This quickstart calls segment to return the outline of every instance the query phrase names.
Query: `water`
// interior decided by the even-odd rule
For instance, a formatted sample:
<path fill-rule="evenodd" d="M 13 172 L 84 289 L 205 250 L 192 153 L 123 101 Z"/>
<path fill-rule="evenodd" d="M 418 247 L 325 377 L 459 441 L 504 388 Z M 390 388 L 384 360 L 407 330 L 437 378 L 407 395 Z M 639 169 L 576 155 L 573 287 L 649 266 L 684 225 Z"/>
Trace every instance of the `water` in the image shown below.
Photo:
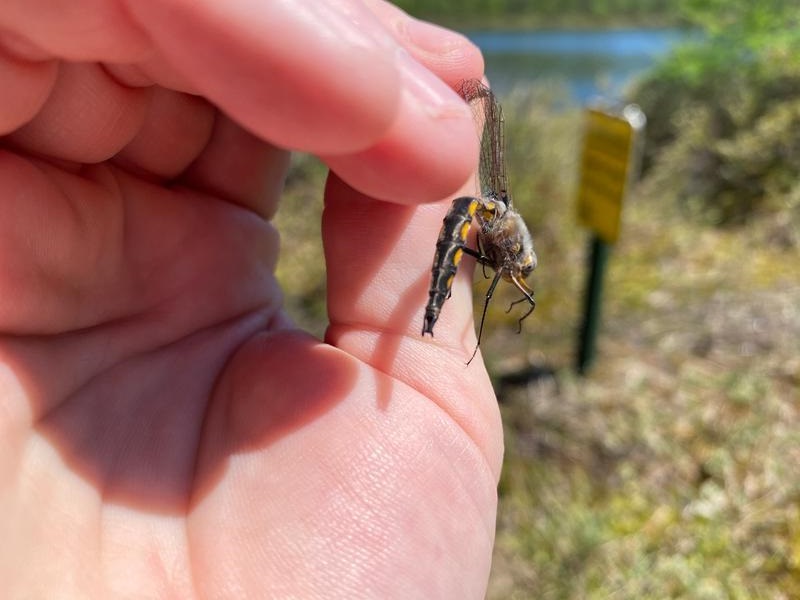
<path fill-rule="evenodd" d="M 695 37 L 695 33 L 675 28 L 662 29 L 566 30 L 549 30 L 502 32 L 467 32 L 467 36 L 482 49 L 486 60 L 486 72 L 495 90 L 501 95 L 515 85 L 529 83 L 563 86 L 569 101 L 582 104 L 593 96 L 602 95 L 611 99 L 620 99 L 627 85 L 637 76 L 643 73 L 677 44 Z"/>

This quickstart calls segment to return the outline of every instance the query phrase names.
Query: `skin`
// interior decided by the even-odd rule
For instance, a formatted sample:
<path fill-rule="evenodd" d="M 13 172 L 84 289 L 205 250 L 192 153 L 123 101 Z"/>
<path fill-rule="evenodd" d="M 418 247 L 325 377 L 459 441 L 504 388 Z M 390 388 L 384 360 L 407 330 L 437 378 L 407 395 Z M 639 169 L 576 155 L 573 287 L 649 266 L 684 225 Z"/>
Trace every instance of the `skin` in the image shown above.
<path fill-rule="evenodd" d="M 419 336 L 434 245 L 444 211 L 474 167 L 476 137 L 469 112 L 449 86 L 482 73 L 481 55 L 464 37 L 418 22 L 378 0 L 234 1 L 163 0 L 151 2 L 83 0 L 59 3 L 9 0 L 0 4 L 0 449 L 0 575 L 4 598 L 483 598 L 489 570 L 503 439 L 495 399 L 480 359 L 463 366 L 474 344 L 469 269 L 462 267 L 433 339 Z M 281 293 L 273 275 L 280 241 L 269 220 L 277 208 L 289 157 L 285 147 L 315 153 L 331 165 L 323 223 L 330 325 L 324 343 L 293 327 L 281 308 Z"/>

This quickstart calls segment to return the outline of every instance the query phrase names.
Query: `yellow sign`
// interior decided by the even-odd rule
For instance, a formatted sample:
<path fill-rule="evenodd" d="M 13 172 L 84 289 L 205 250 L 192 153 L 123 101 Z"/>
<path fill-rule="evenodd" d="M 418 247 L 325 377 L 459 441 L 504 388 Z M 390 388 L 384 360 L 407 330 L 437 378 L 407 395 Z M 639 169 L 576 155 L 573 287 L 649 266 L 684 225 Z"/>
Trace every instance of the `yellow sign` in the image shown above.
<path fill-rule="evenodd" d="M 588 109 L 586 119 L 586 125 L 581 166 L 581 175 L 578 193 L 578 215 L 581 222 L 594 231 L 599 238 L 608 243 L 615 243 L 619 234 L 622 204 L 636 159 L 637 138 L 645 123 L 645 116 L 638 107 L 629 104 L 620 115 L 614 115 L 595 109 Z"/>

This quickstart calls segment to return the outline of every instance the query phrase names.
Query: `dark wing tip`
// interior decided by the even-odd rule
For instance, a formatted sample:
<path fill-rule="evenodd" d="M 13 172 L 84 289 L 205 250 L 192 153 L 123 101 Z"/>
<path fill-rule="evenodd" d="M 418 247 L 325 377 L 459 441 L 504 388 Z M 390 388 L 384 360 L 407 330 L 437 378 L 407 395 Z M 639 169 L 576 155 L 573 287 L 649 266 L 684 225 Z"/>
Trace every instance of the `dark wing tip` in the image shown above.
<path fill-rule="evenodd" d="M 470 102 L 480 97 L 484 97 L 491 93 L 488 87 L 481 81 L 477 79 L 465 79 L 460 82 L 457 91 L 462 98 L 469 103 Z"/>

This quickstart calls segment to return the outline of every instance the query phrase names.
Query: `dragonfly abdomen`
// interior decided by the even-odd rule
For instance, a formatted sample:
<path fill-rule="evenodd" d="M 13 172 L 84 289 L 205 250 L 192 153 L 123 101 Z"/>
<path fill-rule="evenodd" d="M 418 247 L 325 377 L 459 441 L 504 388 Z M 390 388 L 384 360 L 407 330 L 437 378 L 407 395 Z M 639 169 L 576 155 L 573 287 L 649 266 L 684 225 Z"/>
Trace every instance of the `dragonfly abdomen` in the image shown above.
<path fill-rule="evenodd" d="M 435 255 L 432 268 L 432 278 L 429 293 L 429 300 L 426 307 L 422 335 L 428 333 L 433 337 L 433 329 L 445 300 L 449 297 L 452 284 L 459 263 L 463 255 L 472 220 L 479 203 L 478 199 L 470 197 L 461 197 L 454 200 L 445 218 L 437 241 Z"/>

